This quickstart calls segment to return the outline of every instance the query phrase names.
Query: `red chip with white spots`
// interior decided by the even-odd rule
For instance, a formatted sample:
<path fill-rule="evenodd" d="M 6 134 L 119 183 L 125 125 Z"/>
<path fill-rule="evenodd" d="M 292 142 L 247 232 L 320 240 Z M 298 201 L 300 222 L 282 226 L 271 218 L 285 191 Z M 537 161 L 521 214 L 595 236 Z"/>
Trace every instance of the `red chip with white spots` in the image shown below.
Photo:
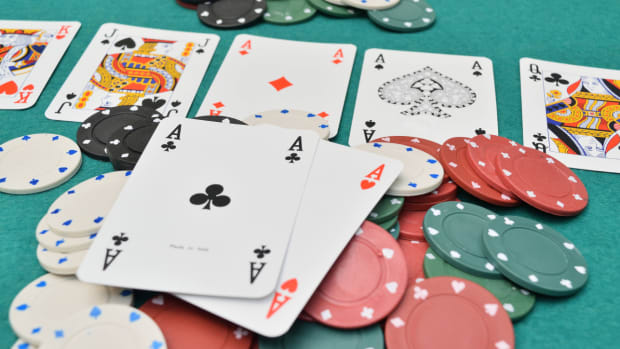
<path fill-rule="evenodd" d="M 423 230 L 423 221 L 427 210 L 402 210 L 399 216 L 399 220 L 400 230 L 399 238 L 410 240 L 425 241 L 424 231 Z"/>
<path fill-rule="evenodd" d="M 398 242 L 405 257 L 407 264 L 408 277 L 409 285 L 414 284 L 417 280 L 424 279 L 425 276 L 423 266 L 426 253 L 429 246 L 426 241 L 420 241 L 399 239 Z"/>
<path fill-rule="evenodd" d="M 444 180 L 440 187 L 430 193 L 419 196 L 413 196 L 405 198 L 405 204 L 412 203 L 420 203 L 435 202 L 450 201 L 457 197 L 457 192 L 458 186 L 448 179 L 444 179 Z"/>
<path fill-rule="evenodd" d="M 544 153 L 534 149 L 522 147 L 516 149 L 509 152 L 503 152 L 496 160 L 497 170 L 505 184 L 523 201 L 540 210 L 557 216 L 574 216 L 584 210 L 588 203 L 588 194 L 584 184 L 575 173 L 558 160 Z"/>
<path fill-rule="evenodd" d="M 473 196 L 486 202 L 500 206 L 512 207 L 519 205 L 519 200 L 509 194 L 499 192 L 487 184 L 472 168 L 467 157 L 467 146 L 468 138 L 460 137 L 455 137 L 447 140 L 441 147 L 439 158 L 445 171 L 456 184 Z"/>
<path fill-rule="evenodd" d="M 304 310 L 309 315 L 319 322 L 332 327 L 345 328 L 361 328 L 378 322 L 390 314 L 399 303 L 407 286 L 407 266 L 404 255 L 395 239 L 386 231 L 376 224 L 365 221 L 358 232 L 350 242 L 325 278 Z"/>
<path fill-rule="evenodd" d="M 387 320 L 385 327 L 385 340 L 387 349 L 434 348 L 442 348 L 511 349 L 515 347 L 514 332 L 511 320 L 500 302 L 489 291 L 473 282 L 455 277 L 434 277 L 417 283 L 408 288 L 402 302 Z"/>
<path fill-rule="evenodd" d="M 499 156 L 501 152 L 510 152 L 521 145 L 509 139 L 499 136 L 483 134 L 471 138 L 467 145 L 467 157 L 473 170 L 489 185 L 493 188 L 501 192 L 512 194 L 510 188 L 503 183 L 495 167 L 495 159 Z"/>

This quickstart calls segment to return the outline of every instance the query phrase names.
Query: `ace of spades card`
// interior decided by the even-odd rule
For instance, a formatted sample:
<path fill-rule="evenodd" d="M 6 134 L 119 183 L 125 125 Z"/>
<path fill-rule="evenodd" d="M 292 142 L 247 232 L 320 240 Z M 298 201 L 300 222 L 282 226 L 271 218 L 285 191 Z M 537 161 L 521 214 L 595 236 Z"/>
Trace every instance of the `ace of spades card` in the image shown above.
<path fill-rule="evenodd" d="M 315 132 L 263 127 L 251 127 L 207 122 L 183 118 L 166 118 L 158 125 L 131 177 L 123 189 L 104 223 L 77 274 L 81 281 L 139 289 L 225 297 L 260 298 L 272 293 L 276 286 L 309 171 L 313 162 L 318 140 Z"/>
<path fill-rule="evenodd" d="M 0 109 L 25 109 L 34 105 L 62 57 L 82 24 L 78 22 L 20 21 L 14 21 L 0 20 Z"/>
<path fill-rule="evenodd" d="M 107 23 L 102 25 L 50 105 L 44 114 L 50 119 L 81 122 L 99 109 L 125 105 L 141 105 L 155 109 L 167 117 L 185 117 L 190 107 L 191 103 L 210 62 L 219 40 L 217 35 L 162 30 Z"/>
<path fill-rule="evenodd" d="M 356 46 L 348 44 L 329 44 L 284 40 L 241 34 L 235 38 L 199 110 L 198 115 L 222 115 L 245 119 L 255 114 L 269 110 L 296 109 L 319 116 L 328 122 L 330 130 L 330 138 L 337 134 L 356 51 Z"/>
<path fill-rule="evenodd" d="M 523 141 L 524 145 L 543 151 L 557 158 L 571 168 L 620 173 L 620 71 L 563 64 L 522 57 L 520 63 L 523 129 Z"/>
<path fill-rule="evenodd" d="M 349 139 L 350 146 L 372 141 L 377 138 L 388 136 L 409 136 L 422 137 L 440 143 L 449 138 L 459 136 L 471 137 L 481 133 L 494 134 L 498 133 L 495 92 L 492 62 L 488 58 L 377 49 L 368 49 L 365 54 L 362 71 Z"/>

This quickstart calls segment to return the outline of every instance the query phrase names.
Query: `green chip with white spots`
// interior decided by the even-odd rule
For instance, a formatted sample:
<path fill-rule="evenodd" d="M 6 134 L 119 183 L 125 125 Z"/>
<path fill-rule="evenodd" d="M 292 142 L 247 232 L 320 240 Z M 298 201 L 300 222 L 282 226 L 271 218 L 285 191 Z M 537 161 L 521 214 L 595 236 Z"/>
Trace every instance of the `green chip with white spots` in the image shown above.
<path fill-rule="evenodd" d="M 536 298 L 533 294 L 526 290 L 518 287 L 504 278 L 500 279 L 492 279 L 476 276 L 457 269 L 438 256 L 430 247 L 426 252 L 423 265 L 425 276 L 428 278 L 442 276 L 450 276 L 470 280 L 485 288 L 495 296 L 502 304 L 513 322 L 520 320 L 528 314 L 533 308 L 535 304 Z"/>
<path fill-rule="evenodd" d="M 267 10 L 263 16 L 264 20 L 271 23 L 282 24 L 291 24 L 301 22 L 309 19 L 316 14 L 316 9 L 308 4 L 306 0 L 267 0 Z"/>
<path fill-rule="evenodd" d="M 395 225 L 389 228 L 388 231 L 395 239 L 398 239 L 400 234 L 400 225 L 398 221 L 399 220 L 397 220 Z"/>
<path fill-rule="evenodd" d="M 401 0 L 398 4 L 393 7 L 382 10 L 374 10 L 368 11 L 368 15 L 371 21 L 378 26 L 389 30 L 401 32 L 411 32 L 423 30 L 433 25 L 436 18 L 435 10 L 424 0 Z"/>
<path fill-rule="evenodd" d="M 337 4 L 334 4 L 324 0 L 307 0 L 315 9 L 323 14 L 330 16 L 343 18 L 354 17 L 360 15 L 361 11 L 351 7 L 341 6 Z"/>
<path fill-rule="evenodd" d="M 393 217 L 398 215 L 404 204 L 404 199 L 401 197 L 386 195 L 381 198 L 381 199 L 373 209 L 369 215 L 367 219 L 372 222 L 379 224 L 392 219 Z"/>
<path fill-rule="evenodd" d="M 390 229 L 398 223 L 398 216 L 395 216 L 386 221 L 378 224 L 380 227 L 389 232 Z"/>
<path fill-rule="evenodd" d="M 486 255 L 496 263 L 498 269 L 505 277 L 524 288 L 543 295 L 552 296 L 567 296 L 575 293 L 585 286 L 588 278 L 586 262 L 583 256 L 572 242 L 567 239 L 560 233 L 550 227 L 526 218 L 514 216 L 505 216 L 492 222 L 483 235 L 483 243 Z"/>
<path fill-rule="evenodd" d="M 476 275 L 489 278 L 501 278 L 502 276 L 492 261 L 488 259 L 483 248 L 482 237 L 487 230 L 488 224 L 500 218 L 495 213 L 482 207 L 469 203 L 453 201 L 449 201 L 435 205 L 429 209 L 424 218 L 423 225 L 425 238 L 436 253 L 453 266 L 466 272 Z"/>

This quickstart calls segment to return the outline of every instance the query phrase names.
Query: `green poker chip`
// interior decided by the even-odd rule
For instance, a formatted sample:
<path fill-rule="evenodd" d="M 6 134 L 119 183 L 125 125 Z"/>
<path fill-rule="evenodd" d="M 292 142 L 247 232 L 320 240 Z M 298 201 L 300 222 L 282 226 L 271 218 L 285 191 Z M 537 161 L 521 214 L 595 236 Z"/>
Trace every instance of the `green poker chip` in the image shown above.
<path fill-rule="evenodd" d="M 454 267 L 475 275 L 490 278 L 501 278 L 502 276 L 493 262 L 488 259 L 483 248 L 482 237 L 487 230 L 488 224 L 500 218 L 495 213 L 482 207 L 470 203 L 451 201 L 436 204 L 429 209 L 424 218 L 423 225 L 425 238 L 436 253 Z"/>
<path fill-rule="evenodd" d="M 395 226 L 398 222 L 398 216 L 395 216 L 386 221 L 378 224 L 380 227 L 389 232 L 390 229 Z"/>
<path fill-rule="evenodd" d="M 513 322 L 517 321 L 523 318 L 533 309 L 536 299 L 536 297 L 528 291 L 520 288 L 505 279 L 493 279 L 485 278 L 473 275 L 460 270 L 452 266 L 442 259 L 429 247 L 426 252 L 423 265 L 425 276 L 428 278 L 440 276 L 450 276 L 470 280 L 485 288 L 495 296 L 503 305 L 503 307 L 507 312 Z"/>
<path fill-rule="evenodd" d="M 368 15 L 371 21 L 378 26 L 389 30 L 401 32 L 411 32 L 423 30 L 433 25 L 435 21 L 436 17 L 434 10 L 425 0 L 401 0 L 398 4 L 390 8 L 382 10 L 372 10 L 368 11 Z"/>
<path fill-rule="evenodd" d="M 399 220 L 397 220 L 395 225 L 394 225 L 387 230 L 394 239 L 398 239 L 400 234 L 400 225 L 398 221 Z"/>
<path fill-rule="evenodd" d="M 369 215 L 367 219 L 368 220 L 374 223 L 379 224 L 393 219 L 393 217 L 397 216 L 404 204 L 404 199 L 401 197 L 386 195 L 385 194 L 373 209 Z"/>
<path fill-rule="evenodd" d="M 550 227 L 526 218 L 514 216 L 506 216 L 492 222 L 483 236 L 483 243 L 486 255 L 496 263 L 497 267 L 506 278 L 526 289 L 546 296 L 566 296 L 574 294 L 584 287 L 588 279 L 586 261 L 575 245 L 561 234 Z"/>
<path fill-rule="evenodd" d="M 360 11 L 351 7 L 340 6 L 328 2 L 324 0 L 307 0 L 316 10 L 324 14 L 329 16 L 345 18 L 358 16 L 360 13 Z"/>
<path fill-rule="evenodd" d="M 267 9 L 263 17 L 264 20 L 271 23 L 282 24 L 291 24 L 301 22 L 309 19 L 316 14 L 316 9 L 308 4 L 306 0 L 267 0 Z"/>
<path fill-rule="evenodd" d="M 259 349 L 306 349 L 327 348 L 350 349 L 380 349 L 384 348 L 384 337 L 380 325 L 375 325 L 358 329 L 350 330 L 344 330 L 327 327 L 318 323 L 313 322 L 297 321 L 285 336 L 274 338 L 259 337 Z"/>

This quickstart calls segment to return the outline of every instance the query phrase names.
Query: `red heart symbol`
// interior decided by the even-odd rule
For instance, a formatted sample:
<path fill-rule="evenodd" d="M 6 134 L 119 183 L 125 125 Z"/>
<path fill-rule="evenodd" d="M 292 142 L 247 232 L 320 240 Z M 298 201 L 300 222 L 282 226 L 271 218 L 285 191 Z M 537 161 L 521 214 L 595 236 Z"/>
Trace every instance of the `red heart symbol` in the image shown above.
<path fill-rule="evenodd" d="M 16 93 L 18 89 L 17 85 L 14 81 L 10 81 L 0 85 L 0 94 L 4 94 L 11 95 Z"/>
<path fill-rule="evenodd" d="M 30 91 L 34 89 L 34 85 L 33 84 L 29 84 L 27 85 L 24 87 L 23 87 L 22 91 Z"/>
<path fill-rule="evenodd" d="M 376 183 L 373 181 L 368 180 L 364 179 L 365 180 L 362 180 L 360 184 L 362 189 L 365 190 L 369 189 L 375 186 Z"/>
<path fill-rule="evenodd" d="M 285 290 L 291 292 L 289 293 L 293 293 L 296 292 L 298 285 L 296 278 L 293 278 L 286 281 L 280 286 L 282 290 Z"/>

